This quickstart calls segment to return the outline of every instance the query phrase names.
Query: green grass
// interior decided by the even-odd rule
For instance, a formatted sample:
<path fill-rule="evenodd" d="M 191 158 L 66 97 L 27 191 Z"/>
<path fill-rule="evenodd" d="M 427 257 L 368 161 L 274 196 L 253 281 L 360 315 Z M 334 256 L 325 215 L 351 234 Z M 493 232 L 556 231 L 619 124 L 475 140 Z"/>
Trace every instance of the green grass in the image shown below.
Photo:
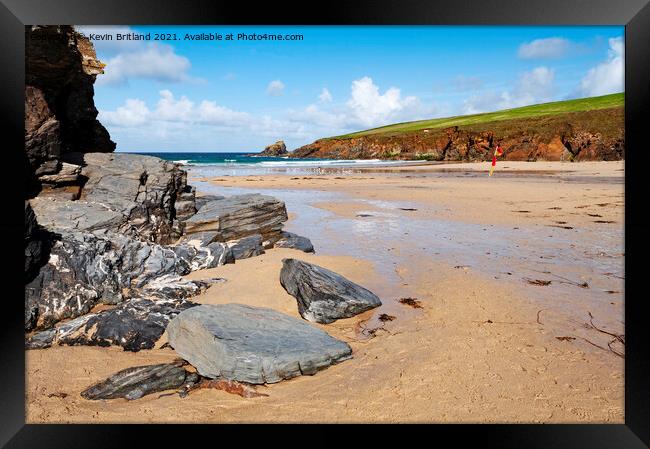
<path fill-rule="evenodd" d="M 624 106 L 624 92 L 602 96 L 547 103 L 485 113 L 400 123 L 338 136 L 331 137 L 328 139 L 346 139 L 371 135 L 395 135 L 427 129 L 437 129 L 455 126 L 470 125 L 505 120 L 528 118 L 574 112 L 620 107 Z"/>

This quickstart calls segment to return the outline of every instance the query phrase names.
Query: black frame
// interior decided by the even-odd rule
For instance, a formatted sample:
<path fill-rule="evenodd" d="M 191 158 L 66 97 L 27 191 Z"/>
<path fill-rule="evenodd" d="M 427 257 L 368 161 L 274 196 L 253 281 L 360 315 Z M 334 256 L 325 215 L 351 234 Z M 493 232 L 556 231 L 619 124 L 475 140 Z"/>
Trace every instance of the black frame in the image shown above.
<path fill-rule="evenodd" d="M 288 25 L 345 24 L 460 25 L 625 25 L 626 68 L 625 73 L 626 99 L 625 226 L 626 256 L 625 304 L 627 353 L 625 364 L 625 425 L 441 425 L 424 429 L 434 431 L 436 443 L 442 437 L 453 437 L 454 447 L 471 439 L 479 444 L 505 448 L 641 448 L 650 446 L 650 363 L 648 358 L 650 334 L 647 329 L 643 276 L 647 275 L 650 221 L 644 202 L 645 172 L 650 166 L 650 148 L 644 148 L 644 127 L 649 122 L 650 84 L 646 78 L 650 71 L 650 5 L 647 0 L 541 0 L 527 1 L 507 0 L 426 2 L 421 0 L 343 2 L 335 6 L 326 2 L 311 5 L 274 2 L 252 5 L 246 2 L 197 0 L 190 2 L 166 0 L 0 0 L 0 41 L 2 105 L 1 138 L 7 153 L 3 155 L 9 169 L 2 172 L 2 178 L 9 191 L 25 183 L 22 175 L 24 136 L 24 24 L 281 24 Z M 3 197 L 4 207 L 9 199 L 13 210 L 0 215 L 0 227 L 11 256 L 1 272 L 5 281 L 1 285 L 14 287 L 4 300 L 9 309 L 2 312 L 2 379 L 0 386 L 0 444 L 18 448 L 35 447 L 95 448 L 100 447 L 132 447 L 139 435 L 149 443 L 157 436 L 161 445 L 173 445 L 176 434 L 180 444 L 194 444 L 197 427 L 193 426 L 191 435 L 178 427 L 109 425 L 25 425 L 23 301 L 19 299 L 24 295 L 23 276 L 18 260 L 22 257 L 22 243 L 16 236 L 22 233 L 22 194 L 11 192 Z M 383 433 L 374 428 L 362 434 L 365 444 L 382 443 Z M 203 428 L 209 439 L 224 444 L 224 429 Z M 236 440 L 248 441 L 251 434 L 227 435 L 240 437 Z M 7 175 L 15 176 L 15 182 L 8 182 Z M 260 437 L 268 439 L 268 427 Z M 306 429 L 314 438 L 313 429 Z"/>

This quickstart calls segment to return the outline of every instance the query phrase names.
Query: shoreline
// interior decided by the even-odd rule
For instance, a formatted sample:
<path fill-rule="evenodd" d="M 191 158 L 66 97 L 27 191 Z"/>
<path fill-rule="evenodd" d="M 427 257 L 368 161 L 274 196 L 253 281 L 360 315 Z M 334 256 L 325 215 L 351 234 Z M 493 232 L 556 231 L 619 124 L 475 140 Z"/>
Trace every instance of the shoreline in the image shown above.
<path fill-rule="evenodd" d="M 320 328 L 352 345 L 353 358 L 318 373 L 261 388 L 269 397 L 246 399 L 215 390 L 199 390 L 186 397 L 149 395 L 139 400 L 83 401 L 77 392 L 123 367 L 169 360 L 175 353 L 163 347 L 165 334 L 154 349 L 133 354 L 116 348 L 59 347 L 27 352 L 27 422 L 121 422 L 126 418 L 139 422 L 561 422 L 623 423 L 624 360 L 607 350 L 607 336 L 586 327 L 591 312 L 598 327 L 620 333 L 623 323 L 622 266 L 622 251 L 623 184 L 588 182 L 596 177 L 623 178 L 622 162 L 594 165 L 586 161 L 576 170 L 586 183 L 579 188 L 561 181 L 563 175 L 519 173 L 518 177 L 499 177 L 499 164 L 494 177 L 467 178 L 457 172 L 443 174 L 422 167 L 424 178 L 413 178 L 410 171 L 379 178 L 366 174 L 332 175 L 295 179 L 290 175 L 212 177 L 210 181 L 191 182 L 201 193 L 267 191 L 286 202 L 290 217 L 286 229 L 313 239 L 316 255 L 289 249 L 272 249 L 259 256 L 187 275 L 188 280 L 217 276 L 226 279 L 193 300 L 210 304 L 234 302 L 271 308 L 298 317 L 295 299 L 282 290 L 277 278 L 283 257 L 294 257 L 327 267 L 370 289 L 382 298 L 382 307 Z M 400 297 L 416 297 L 423 308 L 415 309 L 397 302 Z M 549 286 L 530 285 L 524 278 L 532 276 L 553 281 Z M 573 229 L 552 226 L 565 220 Z M 378 320 L 381 313 L 394 317 L 391 321 Z M 578 287 L 577 282 L 587 281 L 590 288 Z M 554 171 L 569 173 L 565 168 L 551 166 Z M 531 271 L 544 271 L 551 266 L 553 275 Z M 577 283 L 569 285 L 555 274 Z"/>

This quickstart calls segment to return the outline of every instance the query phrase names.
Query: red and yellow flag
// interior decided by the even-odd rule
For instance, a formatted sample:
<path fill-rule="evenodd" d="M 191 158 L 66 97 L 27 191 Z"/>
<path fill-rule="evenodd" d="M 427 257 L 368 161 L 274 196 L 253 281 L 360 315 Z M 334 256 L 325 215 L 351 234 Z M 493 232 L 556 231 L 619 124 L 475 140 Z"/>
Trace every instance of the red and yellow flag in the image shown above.
<path fill-rule="evenodd" d="M 498 144 L 493 155 L 491 167 L 489 172 L 489 176 L 492 176 L 492 174 L 495 168 L 497 159 L 497 156 L 501 156 L 503 153 L 503 149 Z"/>

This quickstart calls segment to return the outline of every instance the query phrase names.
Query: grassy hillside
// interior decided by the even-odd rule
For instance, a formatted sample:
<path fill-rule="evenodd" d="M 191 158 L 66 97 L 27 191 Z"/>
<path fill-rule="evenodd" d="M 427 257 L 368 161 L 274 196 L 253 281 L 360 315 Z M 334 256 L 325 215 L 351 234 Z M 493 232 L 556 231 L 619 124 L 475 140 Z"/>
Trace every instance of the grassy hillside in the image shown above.
<path fill-rule="evenodd" d="M 395 136 L 404 133 L 428 129 L 440 129 L 455 126 L 479 124 L 505 120 L 531 118 L 565 113 L 604 109 L 624 106 L 624 93 L 540 104 L 480 114 L 468 115 L 400 123 L 339 136 L 331 137 L 331 139 L 343 139 L 374 135 Z"/>

